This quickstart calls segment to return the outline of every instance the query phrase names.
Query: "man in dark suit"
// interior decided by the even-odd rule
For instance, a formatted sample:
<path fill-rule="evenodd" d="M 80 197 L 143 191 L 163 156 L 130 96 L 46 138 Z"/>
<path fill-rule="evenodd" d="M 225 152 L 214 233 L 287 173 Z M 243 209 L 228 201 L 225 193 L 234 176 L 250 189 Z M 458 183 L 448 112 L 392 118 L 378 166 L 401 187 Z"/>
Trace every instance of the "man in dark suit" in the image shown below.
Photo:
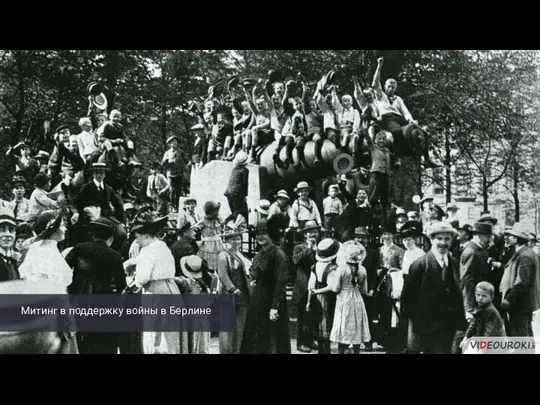
<path fill-rule="evenodd" d="M 362 188 L 358 190 L 356 198 L 348 192 L 345 181 L 341 181 L 339 185 L 341 193 L 346 197 L 347 205 L 343 212 L 337 219 L 334 228 L 338 239 L 343 242 L 354 238 L 355 229 L 358 227 L 367 227 L 370 225 L 373 214 L 371 206 L 368 203 L 368 198 L 366 190 Z"/>
<path fill-rule="evenodd" d="M 377 270 L 379 267 L 379 257 L 378 253 L 369 247 L 369 235 L 365 227 L 357 227 L 355 231 L 355 239 L 363 245 L 366 251 L 366 256 L 361 264 L 366 268 L 367 273 L 368 295 L 363 297 L 365 304 L 369 322 L 370 332 L 372 338 L 370 342 L 365 343 L 365 351 L 372 351 L 373 345 L 373 341 L 377 341 L 377 333 L 375 320 L 379 319 L 374 300 L 374 293 L 377 288 Z"/>
<path fill-rule="evenodd" d="M 516 223 L 512 229 L 505 232 L 509 237 L 510 244 L 516 246 L 516 252 L 506 266 L 501 283 L 500 288 L 503 300 L 501 306 L 501 310 L 507 314 L 507 326 L 506 331 L 508 336 L 533 336 L 532 327 L 532 313 L 536 310 L 540 308 L 540 264 L 538 256 L 535 253 L 528 245 L 529 233 L 520 223 Z"/>
<path fill-rule="evenodd" d="M 466 319 L 469 324 L 473 320 L 477 307 L 475 296 L 477 284 L 482 281 L 487 281 L 489 277 L 489 270 L 487 250 L 493 233 L 493 229 L 491 224 L 486 222 L 484 223 L 476 222 L 473 226 L 472 230 L 473 236 L 472 240 L 467 244 L 460 257 L 459 265 L 460 269 L 460 280 Z M 457 331 L 452 351 L 455 355 L 461 353 L 459 346 L 465 334 L 466 329 Z"/>
<path fill-rule="evenodd" d="M 73 269 L 73 282 L 68 288 L 69 294 L 106 294 L 121 293 L 126 287 L 126 283 L 122 257 L 120 253 L 111 248 L 114 239 L 115 225 L 112 221 L 106 218 L 101 218 L 89 224 L 95 241 L 77 244 L 67 255 L 65 260 Z M 118 342 L 118 333 L 91 332 L 77 333 L 78 348 L 81 354 L 117 354 Z"/>
<path fill-rule="evenodd" d="M 294 284 L 292 300 L 297 305 L 297 325 L 298 329 L 297 344 L 297 350 L 306 353 L 319 349 L 315 341 L 314 325 L 309 324 L 310 317 L 305 312 L 308 295 L 308 283 L 312 268 L 316 262 L 316 250 L 320 235 L 320 228 L 315 221 L 307 221 L 302 231 L 305 239 L 303 243 L 296 245 L 293 250 L 292 262 L 296 268 L 296 275 Z"/>
<path fill-rule="evenodd" d="M 112 248 L 119 251 L 127 238 L 127 234 L 124 226 L 127 220 L 122 200 L 110 186 L 104 184 L 105 175 L 107 168 L 106 163 L 93 163 L 91 169 L 93 176 L 93 180 L 83 185 L 80 191 L 72 200 L 74 213 L 71 220 L 72 223 L 78 223 L 79 227 L 83 227 L 91 221 L 103 217 L 110 219 L 115 225 L 115 237 Z M 114 210 L 111 209 L 111 205 Z"/>
<path fill-rule="evenodd" d="M 17 260 L 12 255 L 16 237 L 16 221 L 13 212 L 9 209 L 4 207 L 0 207 L 0 282 L 19 279 L 20 277 L 18 270 Z"/>
<path fill-rule="evenodd" d="M 445 222 L 434 223 L 427 236 L 431 239 L 431 250 L 424 256 L 418 259 L 410 266 L 409 273 L 404 285 L 401 297 L 402 310 L 409 319 L 409 331 L 408 352 L 439 353 L 451 353 L 453 340 L 457 330 L 466 328 L 462 296 L 460 288 L 459 264 L 449 253 L 453 237 L 457 232 L 451 225 Z"/>
<path fill-rule="evenodd" d="M 180 260 L 184 257 L 198 254 L 199 247 L 196 241 L 196 229 L 195 224 L 191 224 L 190 222 L 187 222 L 178 230 L 180 238 L 170 247 L 170 249 L 175 261 L 176 272 L 176 276 L 180 276 L 183 274 L 180 265 Z"/>

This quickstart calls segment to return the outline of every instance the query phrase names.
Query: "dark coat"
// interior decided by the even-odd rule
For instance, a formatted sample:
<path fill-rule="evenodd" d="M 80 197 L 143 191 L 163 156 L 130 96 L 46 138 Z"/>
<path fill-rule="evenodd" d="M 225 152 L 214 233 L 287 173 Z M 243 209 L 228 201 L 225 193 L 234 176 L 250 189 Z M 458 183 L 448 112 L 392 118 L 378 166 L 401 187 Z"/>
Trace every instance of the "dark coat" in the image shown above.
<path fill-rule="evenodd" d="M 506 336 L 504 328 L 504 323 L 502 317 L 492 303 L 484 308 L 479 309 L 474 315 L 474 318 L 466 332 L 465 336 L 466 338 L 475 337 L 491 337 L 489 336 L 497 337 Z"/>
<path fill-rule="evenodd" d="M 234 196 L 247 197 L 248 193 L 249 170 L 244 166 L 235 166 L 232 171 L 229 180 L 224 196 Z"/>
<path fill-rule="evenodd" d="M 175 276 L 182 276 L 183 274 L 180 267 L 180 260 L 184 257 L 192 255 L 196 255 L 199 250 L 199 247 L 195 240 L 186 237 L 182 237 L 171 246 L 170 249 L 175 261 L 175 270 L 176 268 Z"/>
<path fill-rule="evenodd" d="M 2 256 L 1 254 L 0 259 L 0 282 L 20 279 L 20 275 L 18 271 L 18 267 L 17 262 L 14 258 Z"/>
<path fill-rule="evenodd" d="M 378 287 L 377 280 L 378 282 L 377 271 L 380 267 L 379 260 L 379 253 L 367 246 L 365 246 L 366 252 L 366 256 L 361 264 L 366 268 L 367 274 L 368 290 L 374 290 Z"/>
<path fill-rule="evenodd" d="M 463 305 L 463 301 L 460 286 L 459 264 L 449 253 L 448 258 L 448 268 L 445 282 L 442 277 L 442 269 L 431 250 L 424 256 L 416 260 L 410 267 L 402 292 L 401 301 L 403 313 L 413 322 L 413 333 L 426 343 L 431 337 L 443 334 L 453 334 L 457 330 L 465 330 L 467 326 Z"/>
<path fill-rule="evenodd" d="M 308 283 L 312 269 L 316 262 L 315 251 L 310 248 L 306 242 L 295 246 L 293 252 L 292 261 L 296 268 L 296 275 L 294 284 L 292 300 L 297 305 L 301 303 L 303 299 L 307 297 L 307 290 Z"/>
<path fill-rule="evenodd" d="M 74 196 L 73 203 L 82 219 L 84 215 L 84 208 L 90 206 L 97 206 L 101 207 L 102 215 L 109 218 L 114 217 L 122 223 L 126 223 L 126 216 L 121 198 L 116 193 L 111 187 L 105 184 L 104 190 L 103 194 L 99 192 L 94 181 L 90 181 L 82 186 L 78 194 Z M 114 213 L 111 209 L 111 203 L 114 209 Z"/>
<path fill-rule="evenodd" d="M 474 242 L 470 241 L 463 251 L 460 257 L 460 274 L 461 288 L 464 300 L 464 305 L 465 311 L 472 313 L 476 307 L 475 292 L 477 284 L 482 281 L 487 281 L 489 277 L 489 269 L 487 251 L 483 249 Z"/>
<path fill-rule="evenodd" d="M 340 190 L 347 202 L 347 206 L 343 212 L 338 218 L 334 226 L 337 235 L 344 241 L 353 239 L 356 227 L 362 226 L 366 227 L 370 226 L 373 215 L 372 208 L 368 205 L 365 207 L 358 207 L 355 196 L 352 195 L 348 192 L 343 183 L 339 183 Z"/>
<path fill-rule="evenodd" d="M 518 313 L 530 313 L 540 308 L 540 264 L 539 259 L 535 252 L 528 246 L 525 246 L 516 252 L 505 268 L 505 273 L 510 271 L 510 277 L 513 282 L 510 288 L 502 298 L 511 304 L 507 312 Z"/>
<path fill-rule="evenodd" d="M 66 261 L 73 269 L 73 279 L 72 283 L 68 288 L 69 294 L 109 294 L 115 292 L 120 293 L 125 289 L 126 283 L 122 257 L 119 253 L 110 247 L 103 241 L 97 240 L 98 241 L 81 243 L 73 247 L 66 257 Z"/>

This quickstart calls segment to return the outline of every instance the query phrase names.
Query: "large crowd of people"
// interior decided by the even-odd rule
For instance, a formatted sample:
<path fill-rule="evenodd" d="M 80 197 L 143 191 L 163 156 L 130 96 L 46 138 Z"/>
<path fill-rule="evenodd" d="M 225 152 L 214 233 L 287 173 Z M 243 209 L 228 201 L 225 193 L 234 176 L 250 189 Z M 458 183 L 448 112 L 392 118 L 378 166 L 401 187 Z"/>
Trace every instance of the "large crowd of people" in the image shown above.
<path fill-rule="evenodd" d="M 6 282 L 22 279 L 32 282 L 48 279 L 61 292 L 72 294 L 138 293 L 169 294 L 231 294 L 235 296 L 236 331 L 219 333 L 219 352 L 229 354 L 291 353 L 291 312 L 296 313 L 297 351 L 330 354 L 334 344 L 340 354 L 383 349 L 386 353 L 461 353 L 464 339 L 474 336 L 532 336 L 532 315 L 540 306 L 540 261 L 535 235 L 520 222 L 508 229 L 497 229 L 498 220 L 486 212 L 471 225 L 456 221 L 457 204 L 447 204 L 446 211 L 428 194 L 421 199 L 419 211 L 408 211 L 389 202 L 388 180 L 394 170 L 399 170 L 407 136 L 422 137 L 422 153 L 427 168 L 437 166 L 428 155 L 428 136 L 413 119 L 403 100 L 395 94 L 397 82 L 390 78 L 382 88 L 379 75 L 384 61 L 380 58 L 372 85 L 363 90 L 355 79 L 354 97 L 361 111 L 354 108 L 351 95 L 338 95 L 331 72 L 322 78 L 310 99 L 304 77 L 284 81 L 279 72 L 271 71 L 267 81 L 235 78 L 212 87 L 205 103 L 190 108 L 201 120 L 191 128 L 197 136 L 190 166 L 193 171 L 216 159 L 229 160 L 234 167 L 224 193 L 232 214 L 223 219 L 219 201 L 200 201 L 185 193 L 184 171 L 178 137 L 170 136 L 162 160 L 144 163 L 151 170 L 141 196 L 132 181 L 133 172 L 140 166 L 133 143 L 121 124 L 122 112 L 113 109 L 108 116 L 91 108 L 87 117 L 79 119 L 80 133 L 74 136 L 67 125 L 59 126 L 50 140 L 51 151 L 40 150 L 32 157 L 32 145 L 22 141 L 5 152 L 14 165 L 11 202 L 0 200 L 0 292 L 9 293 Z M 303 150 L 308 140 L 315 143 L 315 163 L 322 161 L 321 144 L 326 138 L 351 155 L 357 169 L 347 175 L 330 175 L 323 185 L 326 196 L 322 202 L 314 201 L 313 188 L 305 181 L 298 182 L 293 196 L 286 190 L 276 190 L 272 201 L 261 200 L 257 207 L 248 207 L 249 163 L 257 163 L 261 150 L 276 141 L 275 164 L 281 167 L 307 167 Z M 152 332 L 132 334 L 76 332 L 53 334 L 44 351 L 58 353 L 129 353 L 209 354 L 212 335 L 210 331 Z M 16 352 L 36 352 L 28 338 L 1 350 Z M 245 250 L 245 240 L 255 241 L 257 251 Z M 287 284 L 293 284 L 292 301 L 287 301 Z M 286 148 L 285 161 L 280 160 L 280 148 Z M 361 181 L 366 170 L 370 175 L 368 181 Z"/>

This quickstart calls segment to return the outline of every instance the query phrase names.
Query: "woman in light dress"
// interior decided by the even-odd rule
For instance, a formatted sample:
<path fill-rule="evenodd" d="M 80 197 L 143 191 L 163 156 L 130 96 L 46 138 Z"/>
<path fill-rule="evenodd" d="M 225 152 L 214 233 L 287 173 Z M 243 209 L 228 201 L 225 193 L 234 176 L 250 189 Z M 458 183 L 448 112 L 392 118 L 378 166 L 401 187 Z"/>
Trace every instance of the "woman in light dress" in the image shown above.
<path fill-rule="evenodd" d="M 338 343 L 338 353 L 343 355 L 349 346 L 353 345 L 354 354 L 359 354 L 361 344 L 369 342 L 371 338 L 369 328 L 369 324 L 364 302 L 361 293 L 367 293 L 367 271 L 361 264 L 366 255 L 366 250 L 360 243 L 353 241 L 347 241 L 341 245 L 337 258 L 338 268 L 331 274 L 328 282 L 332 289 L 337 294 L 334 321 L 330 336 L 330 341 Z"/>
<path fill-rule="evenodd" d="M 143 294 L 143 307 L 148 308 L 161 308 L 158 298 L 151 295 L 164 295 L 175 294 L 180 295 L 180 291 L 174 279 L 175 275 L 175 263 L 171 252 L 165 243 L 156 237 L 159 232 L 167 223 L 168 217 L 159 217 L 153 212 L 142 212 L 135 220 L 130 231 L 135 234 L 137 242 L 141 247 L 138 257 L 129 260 L 124 263 L 125 268 L 135 264 L 134 284 L 148 294 Z M 149 331 L 148 323 L 165 322 L 166 317 L 145 315 L 143 321 L 146 331 L 142 332 L 143 354 L 178 354 L 187 353 L 187 340 L 184 332 L 163 331 L 162 325 L 153 325 L 156 331 Z"/>
<path fill-rule="evenodd" d="M 67 228 L 60 211 L 54 210 L 48 210 L 42 212 L 37 219 L 33 229 L 36 236 L 33 240 L 27 252 L 19 269 L 21 278 L 29 280 L 48 280 L 54 283 L 58 287 L 58 291 L 67 294 L 67 287 L 72 283 L 73 271 L 66 262 L 58 248 L 58 243 L 64 240 Z M 60 354 L 78 354 L 78 349 L 74 331 L 66 331 L 59 334 L 62 342 Z"/>

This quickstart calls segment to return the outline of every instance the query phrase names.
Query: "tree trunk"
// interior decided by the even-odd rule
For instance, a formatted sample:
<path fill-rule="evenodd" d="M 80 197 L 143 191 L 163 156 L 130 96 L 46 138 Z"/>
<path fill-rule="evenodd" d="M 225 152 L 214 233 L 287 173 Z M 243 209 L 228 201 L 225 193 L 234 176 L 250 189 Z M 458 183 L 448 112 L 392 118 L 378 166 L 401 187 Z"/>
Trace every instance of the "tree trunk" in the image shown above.
<path fill-rule="evenodd" d="M 483 204 L 483 212 L 488 212 L 488 184 L 486 176 L 484 175 L 482 179 L 482 184 Z"/>
<path fill-rule="evenodd" d="M 450 170 L 451 164 L 451 148 L 448 131 L 446 129 L 445 134 L 445 174 L 446 180 L 445 178 L 446 201 L 447 203 L 451 203 L 452 199 L 452 185 L 451 168 Z"/>
<path fill-rule="evenodd" d="M 118 50 L 111 50 L 106 52 L 106 57 L 105 68 L 106 82 L 110 89 L 110 94 L 107 95 L 108 101 L 108 112 L 110 112 L 114 107 L 116 95 L 116 88 L 119 69 L 119 62 L 120 56 Z"/>
<path fill-rule="evenodd" d="M 513 182 L 513 192 L 515 208 L 515 222 L 519 222 L 520 220 L 520 212 L 519 189 L 519 169 L 517 161 L 517 158 L 514 159 Z"/>
<path fill-rule="evenodd" d="M 417 207 L 412 201 L 412 197 L 416 194 L 421 195 L 421 170 L 420 163 L 416 157 L 401 157 L 402 167 L 399 171 L 394 171 L 394 172 L 390 181 L 390 202 L 394 202 L 399 206 L 408 211 L 417 209 Z"/>
<path fill-rule="evenodd" d="M 167 135 L 167 107 L 164 103 L 161 107 L 161 127 L 162 139 L 164 145 L 166 143 Z"/>

